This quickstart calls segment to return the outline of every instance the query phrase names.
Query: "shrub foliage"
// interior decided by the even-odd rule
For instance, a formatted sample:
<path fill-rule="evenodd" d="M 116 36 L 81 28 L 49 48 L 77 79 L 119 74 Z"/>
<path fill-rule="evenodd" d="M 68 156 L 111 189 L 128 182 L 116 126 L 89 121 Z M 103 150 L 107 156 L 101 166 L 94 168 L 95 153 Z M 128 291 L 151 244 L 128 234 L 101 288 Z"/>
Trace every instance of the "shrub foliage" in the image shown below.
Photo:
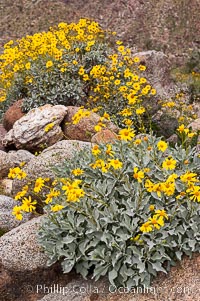
<path fill-rule="evenodd" d="M 151 280 L 159 271 L 167 272 L 177 259 L 181 260 L 183 253 L 192 256 L 192 252 L 200 251 L 199 236 L 200 225 L 199 216 L 200 188 L 199 183 L 200 159 L 192 148 L 185 150 L 180 146 L 174 149 L 169 147 L 165 142 L 157 138 L 144 136 L 131 142 L 120 141 L 112 145 L 94 146 L 92 152 L 86 151 L 78 154 L 71 162 L 67 162 L 56 170 L 58 181 L 54 188 L 59 191 L 61 195 L 48 199 L 47 207 L 48 214 L 39 233 L 39 241 L 50 259 L 49 264 L 61 260 L 64 272 L 69 272 L 73 268 L 84 277 L 91 275 L 96 280 L 107 274 L 111 284 L 117 286 L 125 286 L 130 288 L 139 285 L 149 285 Z"/>

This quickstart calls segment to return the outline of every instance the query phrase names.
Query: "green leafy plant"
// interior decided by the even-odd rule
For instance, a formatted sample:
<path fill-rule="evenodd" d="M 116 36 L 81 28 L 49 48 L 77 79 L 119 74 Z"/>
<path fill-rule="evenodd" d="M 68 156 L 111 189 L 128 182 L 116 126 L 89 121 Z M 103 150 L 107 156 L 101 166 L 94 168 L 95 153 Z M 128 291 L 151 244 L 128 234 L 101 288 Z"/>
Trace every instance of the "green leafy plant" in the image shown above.
<path fill-rule="evenodd" d="M 192 252 L 200 252 L 200 239 L 199 235 L 200 225 L 199 215 L 200 211 L 200 188 L 199 184 L 200 160 L 195 148 L 178 146 L 171 148 L 163 141 L 158 138 L 144 135 L 130 142 L 124 141 L 118 141 L 112 145 L 93 146 L 92 151 L 88 150 L 80 153 L 72 160 L 55 169 L 57 180 L 53 189 L 60 192 L 55 197 L 48 195 L 46 202 L 46 209 L 48 213 L 39 232 L 39 242 L 48 256 L 50 265 L 59 260 L 62 264 L 63 270 L 66 273 L 74 269 L 84 277 L 91 276 L 96 280 L 102 276 L 107 275 L 111 284 L 115 286 L 125 286 L 129 288 L 140 285 L 150 285 L 152 278 L 156 276 L 159 271 L 166 273 L 177 260 L 181 260 L 183 253 L 192 257 Z M 121 132 L 122 137 L 125 132 Z"/>

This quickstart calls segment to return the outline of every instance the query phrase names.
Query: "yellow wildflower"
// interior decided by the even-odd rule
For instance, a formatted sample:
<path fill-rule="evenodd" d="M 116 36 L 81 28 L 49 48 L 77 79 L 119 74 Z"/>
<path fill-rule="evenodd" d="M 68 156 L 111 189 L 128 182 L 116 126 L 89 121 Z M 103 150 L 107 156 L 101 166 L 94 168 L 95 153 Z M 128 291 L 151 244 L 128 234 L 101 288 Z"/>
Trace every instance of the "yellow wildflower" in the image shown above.
<path fill-rule="evenodd" d="M 96 132 L 100 132 L 104 126 L 105 127 L 107 126 L 101 122 L 98 122 L 98 123 L 94 128 Z"/>
<path fill-rule="evenodd" d="M 150 221 L 145 222 L 140 228 L 140 231 L 145 232 L 151 232 L 153 230 L 152 225 Z"/>
<path fill-rule="evenodd" d="M 126 126 L 131 127 L 129 126 L 133 125 L 133 121 L 130 119 L 124 119 L 123 121 Z"/>
<path fill-rule="evenodd" d="M 197 176 L 197 174 L 195 173 L 193 173 L 189 171 L 186 172 L 186 173 L 180 176 L 180 178 L 183 183 L 187 183 L 188 185 L 192 183 L 198 182 L 200 181 L 196 178 Z"/>
<path fill-rule="evenodd" d="M 111 166 L 115 169 L 121 169 L 123 164 L 122 162 L 117 159 L 110 159 L 109 162 L 109 166 Z"/>
<path fill-rule="evenodd" d="M 156 89 L 151 89 L 151 93 L 152 95 L 156 95 L 157 92 Z"/>
<path fill-rule="evenodd" d="M 51 61 L 47 61 L 46 66 L 46 68 L 49 68 L 53 66 L 53 62 Z"/>
<path fill-rule="evenodd" d="M 46 197 L 45 202 L 47 205 L 50 201 L 51 203 L 54 197 L 58 197 L 60 195 L 60 191 L 58 191 L 53 188 L 54 189 L 50 189 L 50 192 L 46 195 L 47 199 Z"/>
<path fill-rule="evenodd" d="M 190 196 L 190 198 L 193 202 L 194 201 L 200 202 L 200 186 L 193 186 L 192 189 L 185 190 L 187 191 L 185 192 L 189 192 Z"/>
<path fill-rule="evenodd" d="M 168 158 L 164 160 L 162 164 L 162 168 L 167 170 L 171 170 L 175 169 L 176 165 L 176 159 L 175 161 L 172 157 L 168 157 Z"/>
<path fill-rule="evenodd" d="M 123 129 L 119 131 L 119 138 L 122 140 L 129 141 L 127 140 L 132 140 L 135 135 L 135 133 L 133 129 L 129 127 L 124 129 Z"/>
<path fill-rule="evenodd" d="M 15 206 L 13 209 L 12 213 L 15 217 L 17 220 L 22 220 L 23 218 L 22 211 L 22 207 L 20 206 Z"/>
<path fill-rule="evenodd" d="M 141 108 L 136 109 L 136 113 L 137 115 L 141 115 L 145 112 L 145 108 L 143 107 L 139 107 Z"/>
<path fill-rule="evenodd" d="M 96 156 L 100 154 L 101 152 L 101 150 L 100 150 L 98 145 L 94 145 L 92 149 L 92 154 Z"/>
<path fill-rule="evenodd" d="M 134 57 L 133 61 L 136 63 L 138 63 L 140 61 L 139 57 Z"/>
<path fill-rule="evenodd" d="M 145 71 L 146 70 L 146 66 L 144 65 L 139 65 L 138 67 L 140 71 Z"/>
<path fill-rule="evenodd" d="M 120 112 L 118 113 L 123 116 L 128 116 L 132 115 L 132 110 L 130 108 L 126 108 L 124 109 Z"/>
<path fill-rule="evenodd" d="M 39 193 L 37 192 L 41 192 L 40 191 L 44 185 L 45 182 L 44 179 L 43 180 L 40 176 L 39 178 L 37 178 L 35 182 L 35 186 L 33 190 L 35 191 L 33 192 Z"/>
<path fill-rule="evenodd" d="M 22 191 L 20 191 L 16 194 L 14 199 L 17 200 L 18 200 L 25 196 L 28 190 L 28 185 L 24 186 L 22 189 Z"/>
<path fill-rule="evenodd" d="M 31 63 L 29 62 L 25 64 L 25 67 L 28 71 L 31 67 Z"/>
<path fill-rule="evenodd" d="M 15 178 L 20 179 L 20 180 L 25 178 L 27 176 L 26 172 L 25 172 L 18 167 L 14 167 L 16 168 L 11 168 L 9 171 L 8 178 L 13 178 L 13 179 Z"/>
<path fill-rule="evenodd" d="M 31 196 L 28 197 L 30 198 L 26 198 L 26 196 L 22 201 L 22 205 L 21 207 L 23 211 L 27 212 L 31 212 L 36 209 L 36 206 L 33 206 L 37 204 L 37 203 L 34 199 L 34 201 L 31 200 Z"/>
<path fill-rule="evenodd" d="M 174 194 L 175 190 L 175 183 L 173 182 L 168 182 L 170 181 L 166 182 L 161 184 L 162 190 L 167 196 L 172 196 Z"/>
<path fill-rule="evenodd" d="M 154 211 L 155 207 L 155 205 L 150 205 L 149 208 L 150 211 Z"/>
<path fill-rule="evenodd" d="M 55 205 L 51 206 L 51 211 L 53 212 L 57 212 L 63 209 L 65 207 L 62 205 L 56 204 L 58 205 Z"/>
<path fill-rule="evenodd" d="M 158 151 L 159 150 L 163 152 L 167 149 L 168 145 L 165 141 L 160 140 L 157 144 Z"/>
<path fill-rule="evenodd" d="M 134 142 L 134 144 L 138 145 L 142 143 L 142 140 L 140 139 L 136 139 Z"/>
<path fill-rule="evenodd" d="M 46 126 L 44 129 L 45 132 L 49 132 L 54 126 L 56 124 L 52 123 L 50 123 L 47 125 Z"/>
<path fill-rule="evenodd" d="M 109 144 L 106 145 L 107 148 L 105 152 L 107 156 L 108 155 L 112 157 L 113 157 L 114 153 L 112 150 L 112 146 Z"/>
<path fill-rule="evenodd" d="M 143 178 L 144 178 L 144 172 L 140 170 L 140 172 L 137 166 L 136 168 L 135 166 L 134 171 L 133 177 L 140 183 L 141 183 Z"/>
<path fill-rule="evenodd" d="M 168 216 L 165 210 L 164 209 L 162 210 L 156 210 L 155 213 L 155 217 L 162 217 L 168 220 Z"/>
<path fill-rule="evenodd" d="M 162 187 L 162 183 L 157 183 L 153 185 L 152 192 L 156 192 L 159 198 L 160 196 L 161 198 Z"/>
<path fill-rule="evenodd" d="M 177 131 L 180 133 L 183 133 L 188 134 L 189 130 L 190 129 L 185 128 L 184 124 L 182 124 L 178 127 Z"/>
<path fill-rule="evenodd" d="M 75 169 L 71 171 L 73 175 L 78 176 L 83 174 L 84 172 L 82 169 L 78 168 L 76 169 Z"/>
<path fill-rule="evenodd" d="M 119 81 L 118 79 L 114 81 L 115 86 L 116 85 L 119 85 L 120 83 L 120 79 Z"/>
<path fill-rule="evenodd" d="M 148 178 L 145 182 L 145 188 L 146 188 L 148 192 L 153 192 L 154 184 L 155 183 L 151 182 Z"/>
<path fill-rule="evenodd" d="M 79 71 L 78 72 L 79 75 L 83 75 L 85 71 L 83 67 L 80 67 Z"/>
<path fill-rule="evenodd" d="M 164 226 L 164 220 L 162 216 L 161 216 L 157 218 L 157 216 L 155 215 L 151 218 L 149 218 L 149 222 L 150 222 L 152 226 L 158 230 L 163 226 Z"/>

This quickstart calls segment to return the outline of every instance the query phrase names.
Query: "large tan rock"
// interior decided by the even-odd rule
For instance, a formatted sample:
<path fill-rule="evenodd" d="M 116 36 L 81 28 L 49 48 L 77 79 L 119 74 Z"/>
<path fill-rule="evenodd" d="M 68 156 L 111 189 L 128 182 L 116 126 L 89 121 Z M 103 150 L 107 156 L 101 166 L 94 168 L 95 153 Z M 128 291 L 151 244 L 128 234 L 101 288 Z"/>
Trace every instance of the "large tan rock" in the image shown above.
<path fill-rule="evenodd" d="M 195 103 L 193 105 L 194 111 L 198 119 L 199 117 L 200 119 L 200 102 Z"/>
<path fill-rule="evenodd" d="M 33 217 L 31 213 L 25 213 L 23 217 L 23 220 L 16 220 L 16 219 L 12 213 L 13 209 L 14 206 L 18 205 L 18 206 L 22 204 L 19 202 L 17 202 L 13 199 L 4 195 L 0 195 L 0 230 L 6 232 L 7 232 L 18 226 L 23 223 L 26 222 L 32 218 L 30 217 Z"/>
<path fill-rule="evenodd" d="M 190 123 L 188 127 L 191 127 L 193 131 L 200 131 L 200 118 L 199 118 L 195 120 L 191 123 Z"/>
<path fill-rule="evenodd" d="M 67 113 L 67 107 L 60 105 L 53 106 L 47 103 L 47 105 L 34 109 L 30 111 L 24 116 L 22 118 L 15 122 L 12 129 L 7 133 L 3 141 L 4 145 L 7 146 L 14 144 L 17 149 L 24 149 L 32 151 L 37 151 L 45 148 L 54 144 L 63 138 L 63 134 L 61 129 L 60 124 Z"/>
<path fill-rule="evenodd" d="M 152 118 L 152 123 L 155 130 L 154 130 L 157 136 L 164 136 L 166 139 L 173 135 L 178 127 L 179 125 L 178 120 L 179 119 L 175 117 L 177 116 L 173 116 L 166 112 L 164 112 L 161 110 L 159 110 Z"/>
<path fill-rule="evenodd" d="M 150 116 L 156 114 L 159 109 L 161 109 L 160 99 L 168 99 L 173 96 L 176 92 L 177 88 L 174 83 L 171 77 L 170 73 L 171 63 L 169 58 L 166 54 L 161 51 L 150 50 L 146 51 L 134 53 L 134 57 L 138 57 L 140 60 L 140 64 L 145 65 L 147 70 L 142 75 L 147 79 L 149 84 L 154 88 L 155 88 L 157 92 L 155 96 L 149 97 L 145 100 L 143 102 L 144 107 L 147 109 Z"/>
<path fill-rule="evenodd" d="M 100 119 L 99 115 L 93 112 L 91 112 L 90 116 L 82 118 L 78 124 L 72 124 L 72 118 L 76 112 L 81 108 L 78 107 L 68 106 L 68 113 L 65 117 L 62 124 L 63 131 L 66 139 L 73 140 L 87 141 L 91 141 L 92 135 L 96 134 L 96 130 L 94 128 L 98 123 Z M 106 126 L 106 128 L 116 133 L 118 132 L 118 128 L 111 121 L 105 120 L 103 122 Z"/>
<path fill-rule="evenodd" d="M 5 128 L 7 131 L 11 130 L 15 122 L 25 115 L 25 113 L 23 113 L 21 108 L 23 101 L 22 99 L 17 101 L 5 112 L 3 119 L 3 124 Z"/>
<path fill-rule="evenodd" d="M 37 236 L 38 230 L 41 224 L 42 217 L 38 217 L 40 218 L 35 218 L 13 229 L 7 233 L 0 237 L 0 260 L 4 268 L 8 270 L 15 271 L 30 271 L 39 268 L 43 268 L 47 267 L 47 257 L 42 251 L 37 241 Z"/>
<path fill-rule="evenodd" d="M 118 138 L 117 134 L 116 134 L 108 129 L 104 129 L 106 130 L 100 130 L 102 131 L 98 132 L 92 137 L 91 142 L 94 143 L 98 144 L 105 143 L 103 144 L 108 143 L 114 143 Z"/>
<path fill-rule="evenodd" d="M 12 191 L 12 185 L 13 181 L 12 179 L 4 178 L 5 179 L 1 179 L 0 182 L 0 193 L 7 196 L 11 195 Z"/>
<path fill-rule="evenodd" d="M 158 93 L 161 94 L 163 93 L 163 88 L 171 83 L 170 74 L 170 64 L 168 56 L 161 51 L 149 50 L 150 51 L 146 51 L 135 53 L 134 56 L 139 57 L 140 61 L 140 63 L 146 66 L 147 67 L 146 72 L 147 76 L 146 76 L 153 87 L 157 89 Z"/>
<path fill-rule="evenodd" d="M 7 153 L 3 151 L 0 150 L 0 178 L 2 178 L 7 175 L 8 171 L 10 167 L 10 165 L 6 166 L 8 165 L 5 165 L 5 161 L 7 157 Z"/>
<path fill-rule="evenodd" d="M 7 132 L 3 125 L 1 123 L 0 125 L 0 150 L 5 151 L 5 147 L 3 146 L 2 141 L 4 138 Z"/>
<path fill-rule="evenodd" d="M 200 118 L 197 119 L 191 123 L 190 123 L 188 127 L 191 127 L 193 131 L 198 132 L 197 143 L 197 151 L 200 152 Z"/>

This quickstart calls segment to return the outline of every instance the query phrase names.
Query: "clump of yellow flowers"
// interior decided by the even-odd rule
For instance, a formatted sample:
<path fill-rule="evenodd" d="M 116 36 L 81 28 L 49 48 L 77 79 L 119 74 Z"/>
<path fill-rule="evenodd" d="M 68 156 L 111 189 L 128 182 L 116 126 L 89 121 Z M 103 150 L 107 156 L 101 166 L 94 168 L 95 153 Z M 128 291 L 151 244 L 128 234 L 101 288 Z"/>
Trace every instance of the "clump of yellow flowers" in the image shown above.
<path fill-rule="evenodd" d="M 131 163 L 132 167 L 132 180 L 140 186 L 147 193 L 151 194 L 155 199 L 170 198 L 175 197 L 177 200 L 185 198 L 196 202 L 200 202 L 200 182 L 196 172 L 192 172 L 189 159 L 184 152 L 183 159 L 177 159 L 178 154 L 170 149 L 168 143 L 163 140 L 145 136 L 140 139 L 135 138 L 134 131 L 129 128 L 119 131 L 118 141 L 114 144 L 108 144 L 103 147 L 96 144 L 92 145 L 90 153 L 91 157 L 87 166 L 97 178 L 96 172 L 104 176 L 110 174 L 114 176 L 126 173 L 127 165 L 125 158 L 126 154 L 119 152 L 119 144 L 122 150 L 124 146 L 129 147 L 128 152 L 132 152 L 137 144 L 137 154 L 141 150 L 141 156 L 144 151 L 145 156 L 139 160 L 146 159 L 148 164 L 144 163 L 142 164 L 136 161 Z M 22 206 L 14 209 L 14 215 L 18 218 L 22 219 L 22 212 L 33 211 L 37 202 L 31 200 L 31 196 L 27 196 L 31 189 L 33 194 L 43 196 L 44 205 L 51 205 L 51 210 L 55 212 L 63 209 L 69 203 L 80 202 L 81 199 L 87 196 L 87 186 L 84 180 L 85 176 L 85 169 L 80 166 L 71 169 L 70 177 L 61 177 L 51 184 L 50 179 L 44 179 L 39 177 L 34 181 L 27 179 L 32 188 L 30 189 L 28 184 L 24 185 L 21 191 L 16 194 L 15 199 L 22 202 Z M 151 218 L 139 227 L 142 232 L 149 232 L 164 226 L 164 219 L 168 220 L 167 211 L 158 209 Z M 26 172 L 19 167 L 15 167 L 9 171 L 8 177 L 14 179 L 22 180 L 27 177 Z M 157 172 L 163 180 L 158 181 L 154 172 L 155 167 Z M 48 189 L 47 193 L 43 194 L 43 189 Z M 74 119 L 81 118 L 77 114 Z M 177 187 L 182 187 L 181 192 Z M 87 116 L 87 111 L 83 111 Z"/>
<path fill-rule="evenodd" d="M 48 183 L 50 180 L 49 178 L 45 178 L 39 177 L 34 181 L 30 179 L 27 179 L 27 174 L 20 167 L 16 167 L 9 170 L 8 178 L 22 180 L 26 179 L 28 184 L 23 186 L 21 191 L 17 192 L 14 199 L 17 201 L 21 201 L 21 205 L 16 205 L 13 209 L 13 214 L 17 220 L 23 220 L 23 213 L 28 212 L 37 212 L 37 204 L 38 204 L 37 200 L 32 200 L 32 196 L 34 195 L 36 199 L 41 199 L 42 191 L 45 187 L 48 191 L 47 194 L 46 192 L 43 206 L 48 204 L 52 202 L 53 198 L 60 196 L 60 191 L 55 189 L 53 186 L 58 182 L 54 181 L 50 187 Z M 66 202 L 79 202 L 80 198 L 84 196 L 84 190 L 79 187 L 82 181 L 80 180 L 75 180 L 73 181 L 69 179 L 63 179 L 63 178 L 59 180 L 63 183 L 62 189 L 65 193 L 66 198 Z M 59 204 L 51 205 L 51 211 L 55 212 L 60 210 L 64 208 L 64 206 Z M 83 171 L 79 169 L 72 170 L 72 174 L 77 176 L 82 175 Z"/>
<path fill-rule="evenodd" d="M 114 41 L 114 34 L 108 30 L 103 30 L 97 22 L 86 19 L 80 19 L 78 23 L 61 23 L 56 26 L 52 27 L 46 32 L 36 33 L 33 35 L 28 35 L 16 41 L 10 40 L 4 47 L 4 51 L 0 56 L 0 100 L 6 108 L 18 98 L 24 98 L 23 103 L 23 110 L 27 111 L 31 109 L 48 103 L 70 105 L 84 106 L 86 110 L 81 107 L 80 111 L 76 115 L 72 121 L 75 123 L 79 122 L 81 118 L 89 116 L 90 110 L 95 109 L 102 116 L 109 113 L 109 117 L 121 127 L 132 126 L 133 122 L 137 127 L 141 121 L 141 116 L 147 111 L 142 105 L 143 100 L 156 94 L 156 90 L 149 84 L 143 73 L 147 67 L 141 64 L 138 57 L 133 57 L 129 48 L 125 47 L 121 41 Z M 96 127 L 97 132 L 105 126 L 103 120 L 100 120 Z M 49 127 L 45 129 L 48 131 Z"/>
<path fill-rule="evenodd" d="M 171 264 L 176 259 L 180 260 L 183 254 L 189 255 L 200 250 L 199 232 L 200 228 L 200 158 L 195 148 L 180 146 L 171 147 L 169 143 L 160 138 L 144 134 L 136 137 L 132 128 L 128 127 L 120 130 L 116 143 L 101 144 L 92 144 L 90 149 L 82 151 L 59 167 L 56 173 L 58 181 L 51 189 L 45 200 L 48 216 L 45 220 L 39 235 L 39 240 L 46 253 L 51 255 L 54 261 L 62 258 L 62 266 L 65 273 L 73 268 L 86 277 L 93 267 L 93 276 L 96 280 L 101 276 L 107 274 L 111 285 L 122 286 L 150 285 L 151 280 L 159 271 L 166 272 L 166 263 Z M 185 131 L 182 125 L 178 130 Z"/>

